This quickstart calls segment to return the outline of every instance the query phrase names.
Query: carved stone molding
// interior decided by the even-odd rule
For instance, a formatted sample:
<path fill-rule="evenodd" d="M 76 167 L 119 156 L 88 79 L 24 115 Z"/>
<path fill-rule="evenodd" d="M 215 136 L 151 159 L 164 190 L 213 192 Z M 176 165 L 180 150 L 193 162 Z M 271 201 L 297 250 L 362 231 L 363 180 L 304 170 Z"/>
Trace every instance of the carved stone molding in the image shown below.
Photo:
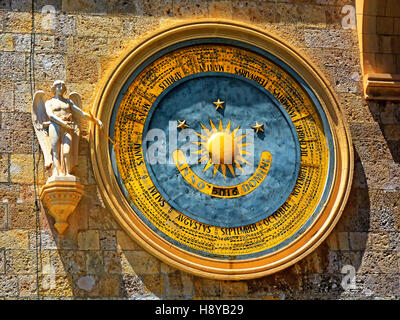
<path fill-rule="evenodd" d="M 366 100 L 381 100 L 400 101 L 400 74 L 367 74 L 365 77 L 365 82 Z"/>

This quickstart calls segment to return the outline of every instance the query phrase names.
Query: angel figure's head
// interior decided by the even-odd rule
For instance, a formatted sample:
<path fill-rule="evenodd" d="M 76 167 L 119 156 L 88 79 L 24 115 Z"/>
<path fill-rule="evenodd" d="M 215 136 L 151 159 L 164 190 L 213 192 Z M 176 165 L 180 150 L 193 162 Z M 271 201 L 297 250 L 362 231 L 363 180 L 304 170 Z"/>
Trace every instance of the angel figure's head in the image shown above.
<path fill-rule="evenodd" d="M 66 91 L 66 86 L 64 81 L 60 80 L 55 80 L 51 88 L 51 91 L 53 95 L 57 95 L 62 97 L 63 95 Z"/>

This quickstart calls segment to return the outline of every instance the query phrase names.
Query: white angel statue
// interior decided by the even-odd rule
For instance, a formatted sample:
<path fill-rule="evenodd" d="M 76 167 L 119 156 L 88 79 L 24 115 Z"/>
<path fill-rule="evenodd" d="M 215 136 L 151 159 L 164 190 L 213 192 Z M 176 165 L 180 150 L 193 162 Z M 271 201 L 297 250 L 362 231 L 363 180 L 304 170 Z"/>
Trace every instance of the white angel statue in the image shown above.
<path fill-rule="evenodd" d="M 73 92 L 69 95 L 69 99 L 65 98 L 66 86 L 62 80 L 56 80 L 53 84 L 51 90 L 54 97 L 46 102 L 44 100 L 44 92 L 41 90 L 37 91 L 34 96 L 32 110 L 32 119 L 34 128 L 43 153 L 46 168 L 52 167 L 52 175 L 50 179 L 61 176 L 71 177 L 73 169 L 78 163 L 78 151 L 80 132 L 80 118 L 85 118 L 94 122 L 101 128 L 103 123 L 94 117 L 91 113 L 87 113 L 82 110 L 81 96 L 77 93 Z"/>

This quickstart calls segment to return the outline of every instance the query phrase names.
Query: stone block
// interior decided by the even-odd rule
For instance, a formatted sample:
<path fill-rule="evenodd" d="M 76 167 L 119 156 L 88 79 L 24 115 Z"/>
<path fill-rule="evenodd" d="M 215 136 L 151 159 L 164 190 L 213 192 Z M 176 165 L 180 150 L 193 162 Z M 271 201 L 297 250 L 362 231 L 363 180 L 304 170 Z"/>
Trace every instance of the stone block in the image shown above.
<path fill-rule="evenodd" d="M 142 250 L 140 246 L 125 233 L 127 232 L 120 230 L 118 230 L 116 234 L 117 244 L 119 249 L 122 250 Z"/>
<path fill-rule="evenodd" d="M 35 53 L 44 52 L 50 52 L 54 53 L 55 47 L 55 37 L 51 35 L 43 34 L 36 34 L 35 37 Z M 31 44 L 32 38 L 30 34 L 13 34 L 12 40 L 13 42 L 15 52 L 24 52 L 28 53 L 31 49 Z"/>
<path fill-rule="evenodd" d="M 397 251 L 376 251 L 368 250 L 363 253 L 361 264 L 357 272 L 358 273 L 375 273 L 394 274 L 398 273 L 399 267 L 399 263 L 397 255 Z"/>
<path fill-rule="evenodd" d="M 55 54 L 39 53 L 35 55 L 35 76 L 37 80 L 42 81 L 54 81 L 55 79 L 66 80 L 65 64 L 65 60 L 64 56 L 60 54 Z"/>
<path fill-rule="evenodd" d="M 328 264 L 328 246 L 323 244 L 313 252 L 295 264 L 293 266 L 290 270 L 290 274 L 294 274 L 298 277 L 302 277 L 307 274 L 321 274 L 325 272 Z"/>
<path fill-rule="evenodd" d="M 232 2 L 234 1 L 220 1 L 210 0 L 208 4 L 209 17 L 212 18 L 227 18 L 231 19 L 232 17 Z"/>
<path fill-rule="evenodd" d="M 4 250 L 0 250 L 0 275 L 5 273 L 5 252 Z"/>
<path fill-rule="evenodd" d="M 330 251 L 328 257 L 328 263 L 327 270 L 325 270 L 329 273 L 341 273 L 342 268 L 347 265 L 353 266 L 356 270 L 360 266 L 362 259 L 362 252 L 358 251 Z"/>
<path fill-rule="evenodd" d="M 37 286 L 36 275 L 20 275 L 18 276 L 19 288 L 19 296 L 25 299 L 32 297 L 36 298 L 37 296 Z"/>
<path fill-rule="evenodd" d="M 79 1 L 73 0 L 62 0 L 62 11 L 68 12 L 91 13 L 105 13 L 107 10 L 107 5 L 108 1 L 106 0 L 77 0 Z"/>
<path fill-rule="evenodd" d="M 106 56 L 111 51 L 108 45 L 108 39 L 104 37 L 85 37 L 81 36 L 79 37 L 73 37 L 72 44 L 68 49 L 68 53 L 71 55 L 90 56 Z"/>
<path fill-rule="evenodd" d="M 113 231 L 100 231 L 100 248 L 103 250 L 115 250 L 117 249 L 117 245 L 116 232 L 112 230 Z"/>
<path fill-rule="evenodd" d="M 232 16 L 234 20 L 250 21 L 254 23 L 266 23 L 280 20 L 277 16 L 276 4 L 271 3 L 264 1 L 244 1 L 240 0 L 238 1 L 232 1 Z"/>
<path fill-rule="evenodd" d="M 353 68 L 343 67 L 334 67 L 327 69 L 330 71 L 332 78 L 332 82 L 334 86 L 335 91 L 339 93 L 355 93 L 360 94 L 362 89 L 361 76 L 361 70 L 357 67 Z"/>
<path fill-rule="evenodd" d="M 31 13 L 29 12 L 7 12 L 4 23 L 4 29 L 7 31 L 15 33 L 30 33 L 32 28 Z"/>
<path fill-rule="evenodd" d="M 386 0 L 385 13 L 386 16 L 395 17 L 399 17 L 400 15 L 400 9 L 398 1 L 394 0 Z M 382 7 L 384 7 L 383 5 Z"/>
<path fill-rule="evenodd" d="M 122 18 L 117 16 L 96 16 L 80 15 L 76 17 L 76 31 L 77 35 L 82 36 L 107 37 L 119 36 L 122 30 Z"/>
<path fill-rule="evenodd" d="M 83 231 L 79 233 L 78 234 L 78 248 L 82 250 L 99 250 L 100 248 L 99 235 L 99 231 L 95 230 L 86 230 L 88 231 Z"/>
<path fill-rule="evenodd" d="M 380 159 L 381 160 L 386 160 L 388 161 L 392 159 L 392 155 L 391 154 L 390 149 L 386 141 L 376 140 L 359 140 L 361 141 L 356 141 L 354 144 L 355 148 L 359 154 L 360 154 L 364 157 L 368 157 L 371 159 L 376 160 Z"/>
<path fill-rule="evenodd" d="M 328 237 L 326 241 L 327 244 L 330 250 L 349 250 L 349 233 L 347 232 L 332 232 Z"/>
<path fill-rule="evenodd" d="M 353 250 L 365 250 L 367 246 L 368 233 L 366 232 L 350 232 L 349 235 L 350 245 L 350 249 Z"/>
<path fill-rule="evenodd" d="M 30 83 L 25 81 L 21 81 L 19 82 L 15 82 L 14 85 L 14 106 L 13 111 L 25 113 L 27 113 L 31 111 L 32 104 L 31 89 Z"/>
<path fill-rule="evenodd" d="M 51 231 L 45 230 L 41 230 L 40 235 L 40 244 L 42 249 L 45 250 L 56 250 L 58 247 L 57 242 L 58 238 L 54 237 L 56 236 L 52 234 Z"/>
<path fill-rule="evenodd" d="M 6 273 L 11 274 L 34 274 L 36 270 L 36 260 L 35 251 L 31 250 L 6 250 Z"/>
<path fill-rule="evenodd" d="M 195 277 L 194 277 L 193 281 L 194 289 L 194 294 L 196 298 L 207 297 L 220 297 L 222 292 L 221 283 L 223 281 L 219 281 L 210 279 Z"/>
<path fill-rule="evenodd" d="M 14 49 L 13 37 L 11 33 L 3 33 L 1 34 L 0 35 L 0 51 L 13 51 Z"/>
<path fill-rule="evenodd" d="M 391 240 L 390 234 L 382 232 L 369 232 L 368 235 L 367 243 L 366 244 L 367 250 L 386 250 L 386 251 L 391 249 L 396 250 L 397 246 L 396 245 L 396 241 Z M 391 234 L 394 235 L 393 231 Z"/>
<path fill-rule="evenodd" d="M 379 16 L 376 18 L 377 26 L 377 33 L 381 35 L 390 35 L 394 33 L 394 19 L 391 17 L 383 17 Z"/>
<path fill-rule="evenodd" d="M 395 19 L 394 17 L 394 34 L 396 35 L 400 35 L 400 18 L 396 17 Z"/>
<path fill-rule="evenodd" d="M 185 18 L 204 18 L 208 16 L 208 9 L 207 2 L 206 2 L 199 0 L 176 0 L 174 1 L 173 2 L 173 13 L 174 17 Z"/>
<path fill-rule="evenodd" d="M 377 17 L 375 16 L 371 16 L 365 15 L 367 16 L 363 16 L 363 29 L 364 27 L 363 33 L 368 34 L 376 34 L 377 30 Z"/>
<path fill-rule="evenodd" d="M 354 140 L 362 140 L 360 139 L 368 140 L 366 139 L 375 140 L 382 137 L 383 137 L 382 132 L 378 123 L 376 122 L 351 122 L 353 121 L 349 122 L 349 123 L 351 134 Z"/>
<path fill-rule="evenodd" d="M 90 228 L 97 229 L 106 230 L 119 229 L 119 226 L 109 211 L 102 206 L 96 203 L 95 203 L 93 198 L 89 198 L 91 199 L 91 206 L 88 219 L 88 223 Z M 88 188 L 85 189 L 88 190 Z"/>
<path fill-rule="evenodd" d="M 30 11 L 32 7 L 32 3 L 29 2 L 29 0 L 10 0 L 10 7 L 12 11 Z"/>
<path fill-rule="evenodd" d="M 7 129 L 0 129 L 0 152 L 9 153 L 11 152 L 12 148 L 12 131 Z M 7 117 L 6 113 L 3 113 L 3 117 L 5 118 Z M 6 169 L 7 167 L 3 168 Z"/>
<path fill-rule="evenodd" d="M 246 282 L 242 281 L 223 281 L 221 284 L 222 296 L 225 297 L 236 297 L 234 298 L 246 297 L 248 293 L 248 287 Z"/>
<path fill-rule="evenodd" d="M 164 293 L 163 288 L 163 282 L 159 275 L 154 276 L 150 275 L 140 275 L 122 274 L 121 279 L 122 283 L 121 286 L 122 296 L 127 298 L 134 299 L 138 296 L 138 299 L 142 299 L 151 295 L 159 296 L 163 296 Z"/>
<path fill-rule="evenodd" d="M 388 124 L 383 127 L 384 134 L 386 139 L 391 140 L 400 140 L 400 125 L 396 124 L 395 125 L 391 124 Z"/>
<path fill-rule="evenodd" d="M 0 296 L 9 298 L 13 297 L 17 297 L 19 293 L 18 279 L 17 275 L 12 275 L 9 274 L 5 275 L 0 275 Z"/>
<path fill-rule="evenodd" d="M 385 14 L 385 5 L 382 5 L 383 0 L 368 0 L 368 4 L 365 8 L 365 14 L 370 15 L 380 16 L 384 16 Z"/>
<path fill-rule="evenodd" d="M 75 35 L 76 33 L 76 17 L 73 15 L 61 13 L 58 13 L 57 16 L 57 20 L 56 20 L 54 33 L 58 35 L 71 36 Z"/>
<path fill-rule="evenodd" d="M 376 60 L 375 53 L 363 53 L 364 61 L 364 72 L 365 74 L 370 73 L 374 73 L 375 71 Z"/>
<path fill-rule="evenodd" d="M 88 157 L 85 155 L 81 156 L 78 156 L 78 164 L 74 169 L 73 174 L 80 178 L 80 183 L 82 183 L 84 185 L 88 184 Z"/>
<path fill-rule="evenodd" d="M 9 112 L 13 110 L 14 92 L 13 88 L 13 84 L 10 82 L 0 82 L 0 112 Z"/>
<path fill-rule="evenodd" d="M 382 53 L 391 53 L 393 52 L 392 43 L 392 37 L 390 36 L 384 35 L 386 36 L 379 36 L 379 52 Z"/>
<path fill-rule="evenodd" d="M 8 205 L 8 203 L 16 203 L 17 201 L 20 197 L 20 185 L 16 184 L 8 183 L 4 183 L 0 184 L 0 200 L 3 204 Z"/>
<path fill-rule="evenodd" d="M 380 115 L 382 124 L 400 124 L 400 109 L 398 104 L 394 103 L 388 102 L 381 111 Z"/>
<path fill-rule="evenodd" d="M 28 230 L 24 230 L 12 229 L 13 230 L 8 230 L 0 231 L 0 248 L 11 249 L 29 249 L 29 232 Z"/>
<path fill-rule="evenodd" d="M 77 55 L 72 56 L 70 54 L 67 58 L 67 82 L 78 82 L 83 81 L 91 83 L 95 83 L 98 79 L 99 73 L 99 59 L 94 57 L 90 57 Z"/>
<path fill-rule="evenodd" d="M 10 227 L 14 229 L 34 229 L 36 226 L 36 218 L 35 209 L 33 204 L 14 204 L 10 206 Z"/>
<path fill-rule="evenodd" d="M 314 27 L 326 27 L 326 14 L 324 6 L 318 6 L 306 4 L 301 5 L 281 3 L 274 6 L 276 8 L 277 22 L 285 24 L 298 24 L 311 25 Z"/>
<path fill-rule="evenodd" d="M 53 299 L 56 297 L 61 297 L 59 298 L 65 299 L 73 296 L 72 276 L 68 275 L 55 275 L 54 279 L 54 283 L 49 283 L 49 279 L 48 275 L 44 274 L 40 274 L 39 283 L 39 293 L 43 298 L 50 297 Z"/>
<path fill-rule="evenodd" d="M 307 47 L 314 48 L 331 48 L 348 49 L 353 48 L 355 44 L 355 40 L 354 36 L 351 32 L 338 30 L 328 30 L 310 29 L 305 31 L 305 43 Z"/>
<path fill-rule="evenodd" d="M 122 255 L 122 267 L 123 273 L 142 275 L 156 275 L 160 274 L 160 261 L 148 253 L 144 251 L 124 251 Z"/>
<path fill-rule="evenodd" d="M 30 130 L 32 129 L 32 123 L 31 114 L 29 113 L 18 113 L 6 112 L 2 114 L 2 128 L 5 129 L 13 129 L 17 128 L 21 129 Z"/>
<path fill-rule="evenodd" d="M 18 154 L 31 154 L 32 152 L 32 146 L 33 142 L 34 134 L 33 130 L 27 131 L 29 130 L 13 130 L 12 141 L 12 152 Z M 35 141 L 34 147 L 33 151 L 37 153 L 39 150 L 39 145 L 38 141 Z"/>
<path fill-rule="evenodd" d="M 194 295 L 193 276 L 181 271 L 177 270 L 175 272 L 166 274 L 163 275 L 164 281 L 164 298 L 183 298 L 188 299 L 193 297 Z"/>
<path fill-rule="evenodd" d="M 3 230 L 7 228 L 8 222 L 7 223 L 8 217 L 8 204 L 2 204 L 4 203 L 0 204 L 0 230 Z"/>
<path fill-rule="evenodd" d="M 358 94 L 348 93 L 344 93 L 340 95 L 339 100 L 342 108 L 342 112 L 343 112 L 348 122 L 374 122 L 375 120 L 368 107 L 362 103 L 362 97 Z"/>
<path fill-rule="evenodd" d="M 363 51 L 366 53 L 379 53 L 381 52 L 381 48 L 380 39 L 378 35 L 374 34 L 363 35 Z"/>
<path fill-rule="evenodd" d="M 57 251 L 51 250 L 51 263 L 55 268 L 57 273 L 60 274 L 81 275 L 86 273 L 87 266 L 86 265 L 87 261 L 86 260 L 86 253 L 88 252 L 77 250 L 55 250 Z"/>
<path fill-rule="evenodd" d="M 161 17 L 165 17 L 172 16 L 173 11 L 172 8 L 172 0 L 138 0 L 133 2 L 131 1 L 115 1 L 109 5 L 108 11 L 111 13 L 120 14 L 128 14 L 132 15 L 145 17 L 147 16 L 160 18 Z"/>
<path fill-rule="evenodd" d="M 99 295 L 102 297 L 118 297 L 120 296 L 120 292 L 121 284 L 120 276 L 115 274 L 105 274 L 100 277 L 99 282 Z"/>
<path fill-rule="evenodd" d="M 121 259 L 121 253 L 116 251 L 103 251 L 104 267 L 104 272 L 110 274 L 118 274 L 122 272 Z"/>
<path fill-rule="evenodd" d="M 25 54 L 17 52 L 0 52 L 0 61 L 2 62 L 0 65 L 0 79 L 3 81 L 7 80 L 10 81 L 16 81 L 25 80 L 26 75 L 25 70 L 25 65 L 26 61 L 25 58 Z"/>
<path fill-rule="evenodd" d="M 15 183 L 26 184 L 32 184 L 34 179 L 33 166 L 33 158 L 31 154 L 12 154 L 10 158 L 10 170 L 11 182 Z M 43 176 L 43 171 L 39 170 L 38 174 L 39 178 Z M 43 169 L 40 166 L 39 169 Z"/>
<path fill-rule="evenodd" d="M 376 53 L 375 55 L 376 69 L 375 73 L 395 73 L 397 64 L 396 60 L 396 56 L 394 56 L 391 54 L 380 53 Z"/>
<path fill-rule="evenodd" d="M 139 39 L 143 36 L 160 26 L 160 20 L 153 17 L 134 16 L 136 17 L 129 17 L 123 18 L 122 30 L 122 34 L 132 39 Z"/>
<path fill-rule="evenodd" d="M 0 154 L 0 182 L 8 182 L 8 172 L 9 174 L 8 165 L 8 160 L 9 156 L 6 154 Z M 1 142 L 1 137 L 0 140 Z"/>
<path fill-rule="evenodd" d="M 85 276 L 74 279 L 74 295 L 79 297 L 82 296 L 91 296 L 98 295 L 98 278 L 91 275 L 88 276 Z"/>
<path fill-rule="evenodd" d="M 103 273 L 104 265 L 103 261 L 103 257 L 101 251 L 87 251 L 85 257 L 86 255 L 86 270 L 87 274 L 99 274 Z"/>
<path fill-rule="evenodd" d="M 383 162 L 379 162 L 375 163 L 366 161 L 362 164 L 365 174 L 366 179 L 366 183 L 369 189 L 392 189 L 389 185 L 390 181 L 390 172 L 387 163 Z"/>

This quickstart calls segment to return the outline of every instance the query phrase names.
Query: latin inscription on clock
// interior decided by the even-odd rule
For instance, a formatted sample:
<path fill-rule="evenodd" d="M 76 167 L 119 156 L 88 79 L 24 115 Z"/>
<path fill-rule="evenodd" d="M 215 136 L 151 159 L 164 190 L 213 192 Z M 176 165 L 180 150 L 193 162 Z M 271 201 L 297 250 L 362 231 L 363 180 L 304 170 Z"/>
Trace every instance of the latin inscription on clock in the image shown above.
<path fill-rule="evenodd" d="M 185 47 L 165 54 L 146 67 L 132 82 L 124 95 L 117 114 L 115 126 L 114 138 L 119 147 L 114 150 L 119 173 L 133 205 L 143 213 L 152 228 L 172 239 L 179 245 L 210 256 L 232 256 L 236 257 L 264 252 L 288 239 L 300 229 L 315 211 L 324 191 L 329 164 L 329 153 L 322 123 L 316 107 L 302 86 L 282 68 L 267 58 L 244 48 L 222 44 L 204 44 Z M 187 77 L 206 72 L 231 74 L 254 82 L 263 87 L 284 107 L 294 126 L 300 146 L 301 163 L 296 183 L 289 197 L 273 214 L 254 223 L 237 227 L 226 228 L 203 223 L 189 217 L 172 206 L 162 195 L 154 184 L 147 169 L 142 145 L 145 125 L 151 107 L 158 97 L 173 84 Z M 204 181 L 196 180 L 192 187 L 212 197 L 233 198 L 250 191 L 251 186 L 248 181 L 233 187 L 214 186 L 208 189 Z M 178 173 L 183 180 L 190 171 L 184 171 L 184 161 L 177 161 Z M 266 165 L 262 171 L 262 179 L 269 174 Z M 273 160 L 265 152 L 265 165 Z"/>

